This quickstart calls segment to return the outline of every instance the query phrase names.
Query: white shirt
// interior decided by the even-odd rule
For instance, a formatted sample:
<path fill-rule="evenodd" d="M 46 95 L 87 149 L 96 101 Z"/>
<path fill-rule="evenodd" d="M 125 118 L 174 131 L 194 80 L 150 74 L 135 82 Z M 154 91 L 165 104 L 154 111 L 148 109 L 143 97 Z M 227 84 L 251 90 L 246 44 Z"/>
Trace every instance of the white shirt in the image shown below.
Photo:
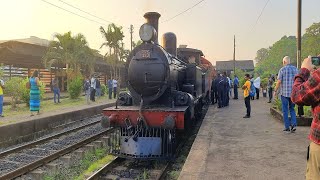
<path fill-rule="evenodd" d="M 96 79 L 92 77 L 91 80 L 91 88 L 96 89 Z"/>
<path fill-rule="evenodd" d="M 113 82 L 113 87 L 117 87 L 117 80 L 114 79 Z"/>
<path fill-rule="evenodd" d="M 260 77 L 257 77 L 254 81 L 254 83 L 253 83 L 256 89 L 257 87 L 259 90 L 260 86 Z"/>
<path fill-rule="evenodd" d="M 4 86 L 4 81 L 0 79 L 0 82 L 1 86 Z"/>

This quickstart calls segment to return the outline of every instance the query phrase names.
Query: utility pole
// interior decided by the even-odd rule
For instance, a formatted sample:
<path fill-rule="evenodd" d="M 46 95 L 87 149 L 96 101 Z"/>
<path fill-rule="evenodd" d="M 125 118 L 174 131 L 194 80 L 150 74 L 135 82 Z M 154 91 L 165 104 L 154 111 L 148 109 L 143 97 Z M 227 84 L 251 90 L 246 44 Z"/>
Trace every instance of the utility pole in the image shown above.
<path fill-rule="evenodd" d="M 132 52 L 133 44 L 132 36 L 133 34 L 133 28 L 134 30 L 133 25 L 130 25 L 130 29 L 131 39 L 131 50 Z"/>
<path fill-rule="evenodd" d="M 301 68 L 301 12 L 302 0 L 298 0 L 297 7 L 297 67 L 298 69 Z M 303 106 L 298 106 L 298 114 L 300 118 L 303 114 L 304 116 L 304 111 Z"/>
<path fill-rule="evenodd" d="M 302 0 L 298 0 L 297 18 L 297 68 L 300 68 L 301 66 L 301 10 Z"/>
<path fill-rule="evenodd" d="M 235 34 L 234 37 L 234 46 L 233 59 L 234 65 L 233 69 L 234 75 L 235 77 L 235 69 L 236 65 L 235 56 Z"/>

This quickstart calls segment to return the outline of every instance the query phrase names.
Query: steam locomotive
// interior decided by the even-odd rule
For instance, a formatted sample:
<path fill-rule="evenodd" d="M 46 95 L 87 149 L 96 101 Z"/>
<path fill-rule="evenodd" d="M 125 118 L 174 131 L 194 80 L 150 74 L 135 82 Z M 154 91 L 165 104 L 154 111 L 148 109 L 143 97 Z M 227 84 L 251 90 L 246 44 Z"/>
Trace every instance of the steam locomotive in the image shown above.
<path fill-rule="evenodd" d="M 163 35 L 162 40 L 163 47 L 158 44 L 158 22 L 161 14 L 154 12 L 147 12 L 144 16 L 147 22 L 142 25 L 139 31 L 140 38 L 144 42 L 135 48 L 130 54 L 126 63 L 126 79 L 129 92 L 124 92 L 120 93 L 115 107 L 106 108 L 102 111 L 104 115 L 101 120 L 101 125 L 106 128 L 114 126 L 115 130 L 111 135 L 111 153 L 120 157 L 140 159 L 154 159 L 173 158 L 177 143 L 177 134 L 188 131 L 192 128 L 192 124 L 202 116 L 202 108 L 210 99 L 211 80 L 212 76 L 210 67 L 205 68 L 201 63 L 201 59 L 203 55 L 202 51 L 184 47 L 180 48 L 176 48 L 177 41 L 175 34 L 170 32 Z"/>

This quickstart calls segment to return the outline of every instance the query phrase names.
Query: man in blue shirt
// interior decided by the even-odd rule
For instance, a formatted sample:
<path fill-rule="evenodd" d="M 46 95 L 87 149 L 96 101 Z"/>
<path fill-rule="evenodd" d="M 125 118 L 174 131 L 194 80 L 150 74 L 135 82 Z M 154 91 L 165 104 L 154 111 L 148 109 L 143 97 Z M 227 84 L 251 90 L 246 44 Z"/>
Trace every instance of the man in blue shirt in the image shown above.
<path fill-rule="evenodd" d="M 275 94 L 280 89 L 279 94 L 281 95 L 282 109 L 284 121 L 285 129 L 282 131 L 287 132 L 295 132 L 297 123 L 296 122 L 296 114 L 294 109 L 294 105 L 291 100 L 291 94 L 294 81 L 294 77 L 298 74 L 298 71 L 296 67 L 290 64 L 290 57 L 286 55 L 283 59 L 283 67 L 279 70 L 277 83 L 275 89 Z M 288 114 L 288 110 L 289 110 L 291 118 L 291 122 L 289 121 Z"/>
<path fill-rule="evenodd" d="M 107 82 L 108 89 L 109 91 L 108 90 L 109 94 L 109 99 L 112 99 L 112 95 L 113 83 L 112 79 L 109 79 Z"/>
<path fill-rule="evenodd" d="M 234 87 L 233 85 L 234 91 L 234 98 L 232 99 L 238 99 L 238 92 L 239 80 L 236 74 L 234 78 L 234 84 L 233 82 Z"/>

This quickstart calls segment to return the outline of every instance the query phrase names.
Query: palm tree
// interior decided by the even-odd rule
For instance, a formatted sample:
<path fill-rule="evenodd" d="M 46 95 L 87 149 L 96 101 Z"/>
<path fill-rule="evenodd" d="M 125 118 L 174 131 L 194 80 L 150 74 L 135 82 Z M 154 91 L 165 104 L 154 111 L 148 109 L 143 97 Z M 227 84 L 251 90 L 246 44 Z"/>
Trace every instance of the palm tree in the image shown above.
<path fill-rule="evenodd" d="M 105 57 L 106 61 L 111 65 L 112 69 L 111 76 L 117 77 L 118 75 L 117 70 L 119 73 L 120 67 L 119 69 L 120 53 L 120 43 L 123 39 L 124 37 L 122 29 L 122 27 L 121 26 L 117 27 L 113 22 L 112 24 L 109 24 L 108 27 L 107 32 L 101 25 L 100 30 L 100 31 L 103 36 L 105 40 L 105 42 L 101 45 L 100 49 L 101 48 L 105 46 L 109 48 L 109 53 L 106 53 L 104 57 Z"/>
<path fill-rule="evenodd" d="M 70 69 L 76 73 L 79 73 L 82 68 L 94 67 L 93 66 L 95 62 L 94 52 L 89 47 L 84 35 L 78 34 L 75 36 L 71 36 L 71 32 L 68 32 L 64 34 L 56 34 L 54 37 L 56 40 L 50 42 L 49 46 L 46 53 L 43 57 L 43 62 L 45 66 L 49 69 L 53 66 L 65 66 Z"/>

